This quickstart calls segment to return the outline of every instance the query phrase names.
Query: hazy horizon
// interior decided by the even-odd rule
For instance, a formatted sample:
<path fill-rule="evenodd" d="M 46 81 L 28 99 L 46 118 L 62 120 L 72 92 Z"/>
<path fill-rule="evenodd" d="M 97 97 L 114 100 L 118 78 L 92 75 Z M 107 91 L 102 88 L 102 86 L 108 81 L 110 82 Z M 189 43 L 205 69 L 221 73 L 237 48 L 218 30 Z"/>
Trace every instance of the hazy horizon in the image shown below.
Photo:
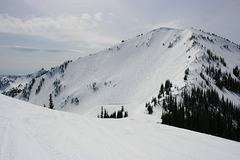
<path fill-rule="evenodd" d="M 43 68 L 48 69 L 69 60 L 74 60 L 80 57 L 95 53 L 127 39 L 131 38 L 139 34 L 146 33 L 155 28 L 165 27 L 182 29 L 191 28 L 201 29 L 207 32 L 213 33 L 226 38 L 236 43 L 240 43 L 239 31 L 240 25 L 238 18 L 240 14 L 240 1 L 236 0 L 231 0 L 193 1 L 187 0 L 181 1 L 153 0 L 145 1 L 141 0 L 137 1 L 131 0 L 104 0 L 100 1 L 92 0 L 87 1 L 79 0 L 55 0 L 49 1 L 45 0 L 41 1 L 31 0 L 2 0 L 0 3 L 0 66 L 0 75 L 13 74 L 23 74 L 32 73 Z"/>

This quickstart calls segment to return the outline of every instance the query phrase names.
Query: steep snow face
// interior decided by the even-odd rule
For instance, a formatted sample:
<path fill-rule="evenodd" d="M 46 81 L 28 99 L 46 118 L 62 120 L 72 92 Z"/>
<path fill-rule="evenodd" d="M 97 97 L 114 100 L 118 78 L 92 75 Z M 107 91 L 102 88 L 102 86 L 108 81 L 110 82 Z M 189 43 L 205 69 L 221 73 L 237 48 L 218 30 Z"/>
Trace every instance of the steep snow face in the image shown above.
<path fill-rule="evenodd" d="M 17 95 L 17 98 L 22 99 L 41 106 L 48 106 L 49 102 L 49 94 L 53 94 L 53 101 L 56 109 L 61 110 L 80 113 L 84 113 L 89 110 L 100 109 L 100 105 L 107 106 L 119 105 L 130 106 L 138 105 L 143 107 L 145 102 L 151 100 L 151 97 L 157 95 L 160 85 L 169 79 L 173 82 L 175 94 L 184 87 L 199 86 L 205 88 L 212 87 L 218 90 L 219 94 L 224 96 L 235 103 L 240 104 L 239 94 L 231 92 L 224 88 L 220 91 L 211 77 L 205 76 L 211 82 L 207 86 L 205 80 L 199 75 L 210 65 L 221 67 L 222 71 L 232 72 L 233 67 L 239 65 L 240 55 L 240 47 L 222 38 L 200 31 L 193 29 L 182 30 L 165 28 L 161 28 L 152 31 L 144 35 L 139 35 L 131 39 L 96 54 L 90 55 L 72 62 L 69 61 L 58 67 L 51 69 L 48 73 L 36 78 L 26 86 L 24 91 Z M 215 57 L 224 58 L 227 65 L 225 66 L 218 60 L 209 60 L 206 52 L 209 48 Z M 189 68 L 189 74 L 186 80 L 184 80 L 185 72 Z"/>
<path fill-rule="evenodd" d="M 116 160 L 123 159 L 127 160 L 152 159 L 165 159 L 192 160 L 213 159 L 224 160 L 229 159 L 234 160 L 238 160 L 240 156 L 239 150 L 240 143 L 199 133 L 155 123 L 151 120 L 152 116 L 147 115 L 143 118 L 131 117 L 119 120 L 105 120 L 96 118 L 86 115 L 82 115 L 52 110 L 0 95 L 0 160 L 26 160 L 30 159 L 41 160 L 75 160 L 84 159 L 88 160 L 95 159 L 107 159 Z"/>
<path fill-rule="evenodd" d="M 219 37 L 214 34 L 206 33 L 202 31 L 193 30 L 192 35 L 189 40 L 193 41 L 192 42 L 192 47 L 188 51 L 194 49 L 200 49 L 200 51 L 194 56 L 195 60 L 189 64 L 190 74 L 189 78 L 186 82 L 186 86 L 191 86 L 200 87 L 204 89 L 207 88 L 213 88 L 218 92 L 220 97 L 223 96 L 231 101 L 240 107 L 240 102 L 239 89 L 237 93 L 225 86 L 222 88 L 219 87 L 214 79 L 214 75 L 210 75 L 206 73 L 207 68 L 214 68 L 221 71 L 222 75 L 229 74 L 236 82 L 240 83 L 240 76 L 233 75 L 233 70 L 236 66 L 240 67 L 240 45 L 231 42 L 227 39 Z M 220 81 L 223 80 L 223 76 L 220 76 Z M 202 77 L 201 74 L 202 74 L 205 78 Z"/>
<path fill-rule="evenodd" d="M 115 104 L 124 105 L 135 103 L 142 104 L 153 95 L 155 95 L 161 83 L 165 82 L 166 79 L 170 79 L 180 87 L 184 87 L 184 71 L 189 64 L 193 59 L 187 60 L 189 55 L 185 53 L 188 48 L 188 46 L 184 44 L 191 35 L 191 30 L 179 30 L 162 28 L 157 30 L 152 31 L 146 34 L 126 41 L 120 44 L 96 54 L 77 60 L 69 64 L 64 73 L 57 72 L 54 76 L 46 75 L 44 85 L 38 95 L 31 93 L 29 98 L 29 102 L 43 106 L 44 104 L 48 105 L 48 97 L 50 93 L 55 94 L 55 90 L 54 81 L 60 80 L 61 89 L 60 93 L 54 96 L 54 104 L 59 109 L 83 113 L 87 110 L 97 106 L 100 108 L 101 105 L 111 105 Z M 76 97 L 79 101 L 78 105 L 74 106 L 71 102 Z M 38 79 L 33 86 L 32 91 L 36 91 L 38 83 Z M 195 50 L 188 54 L 196 54 L 197 50 Z"/>

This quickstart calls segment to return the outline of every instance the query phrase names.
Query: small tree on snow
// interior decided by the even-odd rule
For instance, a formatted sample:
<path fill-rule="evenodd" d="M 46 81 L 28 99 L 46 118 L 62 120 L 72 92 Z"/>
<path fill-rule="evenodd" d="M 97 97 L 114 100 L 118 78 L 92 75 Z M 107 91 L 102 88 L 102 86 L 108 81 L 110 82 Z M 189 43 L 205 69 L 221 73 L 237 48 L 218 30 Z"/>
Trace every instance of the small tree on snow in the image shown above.
<path fill-rule="evenodd" d="M 104 118 L 103 113 L 103 106 L 101 106 L 101 114 L 100 118 Z"/>
<path fill-rule="evenodd" d="M 146 103 L 146 106 L 145 107 L 147 108 L 148 114 L 152 114 L 153 112 L 153 107 L 149 104 L 151 103 Z"/>
<path fill-rule="evenodd" d="M 117 113 L 117 118 L 122 118 L 123 117 L 122 112 L 120 109 Z"/>
<path fill-rule="evenodd" d="M 128 112 L 126 111 L 125 110 L 124 114 L 125 112 L 124 117 L 128 117 Z"/>
<path fill-rule="evenodd" d="M 53 98 L 52 100 L 52 95 L 50 93 L 49 98 L 49 107 L 50 109 L 54 109 Z"/>
<path fill-rule="evenodd" d="M 122 106 L 121 111 L 124 112 L 124 106 Z"/>
<path fill-rule="evenodd" d="M 153 108 L 150 104 L 147 109 L 149 114 L 152 114 L 153 112 Z"/>
<path fill-rule="evenodd" d="M 102 118 L 109 118 L 109 117 L 108 113 L 106 109 L 104 109 L 104 117 Z"/>

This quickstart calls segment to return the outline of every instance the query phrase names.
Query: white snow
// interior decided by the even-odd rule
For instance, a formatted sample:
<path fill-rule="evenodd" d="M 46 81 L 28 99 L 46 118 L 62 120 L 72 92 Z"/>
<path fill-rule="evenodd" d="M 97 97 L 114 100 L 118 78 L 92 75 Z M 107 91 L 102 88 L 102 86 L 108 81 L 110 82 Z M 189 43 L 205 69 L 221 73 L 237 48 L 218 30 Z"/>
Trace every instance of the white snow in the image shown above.
<path fill-rule="evenodd" d="M 161 107 L 155 107 L 153 115 L 145 115 L 145 103 L 157 95 L 161 84 L 170 79 L 174 86 L 173 94 L 177 95 L 184 86 L 199 86 L 203 81 L 199 75 L 204 69 L 203 65 L 208 66 L 206 60 L 202 59 L 207 48 L 211 50 L 214 54 L 225 59 L 227 67 L 221 66 L 223 71 L 232 72 L 232 68 L 240 63 L 240 49 L 235 45 L 221 38 L 193 29 L 182 30 L 165 28 L 160 28 L 141 36 L 136 37 L 98 53 L 76 60 L 69 64 L 63 74 L 56 69 L 50 77 L 50 73 L 38 77 L 33 85 L 28 103 L 0 95 L 0 160 L 19 160 L 42 159 L 46 160 L 113 159 L 164 159 L 193 160 L 208 159 L 226 159 L 237 160 L 240 156 L 240 143 L 204 134 L 168 126 L 161 124 Z M 122 105 L 129 114 L 129 117 L 122 119 L 98 119 L 97 116 L 100 112 L 101 105 L 110 112 L 121 109 Z M 51 110 L 43 107 L 44 103 L 48 107 L 50 93 L 54 95 L 55 89 L 53 83 L 57 78 L 62 86 L 60 95 L 53 96 L 53 100 L 56 110 Z M 225 89 L 219 90 L 211 80 L 213 87 L 222 95 L 236 104 L 240 104 L 240 96 Z M 9 85 L 8 89 L 23 83 L 22 88 L 29 79 L 25 78 L 20 78 Z M 194 34 L 201 46 L 193 46 L 193 41 L 189 38 Z M 40 91 L 37 95 L 36 91 L 42 78 L 46 79 Z M 189 67 L 188 81 L 184 81 L 184 72 Z M 73 98 L 79 99 L 79 104 L 70 103 Z M 199 35 L 209 37 L 213 42 L 202 39 Z M 95 82 L 97 90 L 92 89 Z M 223 45 L 229 45 L 227 50 Z M 21 98 L 20 94 L 15 98 Z"/>
<path fill-rule="evenodd" d="M 133 115 L 140 115 L 117 120 L 93 118 L 90 113 L 83 115 L 52 110 L 0 95 L 0 160 L 82 160 L 80 159 L 88 160 L 121 160 L 142 160 L 148 159 L 177 160 L 193 160 L 211 159 L 224 160 L 228 159 L 235 160 L 239 160 L 240 154 L 239 150 L 240 146 L 239 142 L 224 139 L 208 135 L 177 128 L 164 125 L 157 123 L 153 117 L 157 118 L 157 115 L 150 116 L 143 114 L 136 109 Z"/>
<path fill-rule="evenodd" d="M 200 31 L 193 29 L 188 29 L 184 30 L 165 28 L 160 28 L 143 35 L 135 37 L 98 53 L 87 56 L 69 63 L 63 74 L 59 70 L 55 70 L 52 75 L 46 74 L 36 79 L 31 91 L 29 102 L 40 106 L 49 105 L 49 94 L 55 94 L 55 88 L 53 84 L 56 79 L 59 80 L 62 86 L 61 91 L 57 96 L 53 96 L 53 101 L 56 109 L 69 112 L 84 114 L 91 110 L 99 110 L 101 105 L 108 106 L 123 105 L 129 108 L 129 110 L 135 110 L 139 107 L 144 107 L 145 103 L 151 100 L 153 96 L 157 96 L 161 84 L 169 78 L 178 91 L 185 86 L 199 86 L 203 81 L 199 75 L 205 69 L 203 66 L 209 67 L 207 61 L 202 59 L 207 49 L 210 49 L 214 55 L 223 57 L 228 65 L 225 67 L 220 64 L 222 71 L 232 72 L 232 68 L 240 64 L 240 49 L 235 45 L 219 37 Z M 220 98 L 223 95 L 235 104 L 240 105 L 240 96 L 224 89 L 222 91 L 218 89 L 210 79 L 212 87 L 219 91 Z M 46 79 L 39 93 L 36 95 L 36 91 L 42 78 Z M 184 71 L 188 68 L 191 70 L 187 81 L 184 81 Z M 77 104 L 71 103 L 71 100 L 77 98 L 80 102 Z M 98 89 L 94 91 L 92 86 L 95 82 Z M 20 82 L 17 81 L 9 86 L 17 86 Z M 189 40 L 193 34 L 197 39 Z M 194 41 L 201 44 L 193 46 Z M 228 49 L 224 48 L 223 45 L 228 45 Z M 16 97 L 21 99 L 21 94 Z M 212 41 L 209 40 L 205 37 L 209 37 Z M 130 106 L 139 106 L 132 108 Z M 95 118 L 97 115 L 93 115 Z"/>
<path fill-rule="evenodd" d="M 227 67 L 222 67 L 222 71 L 232 72 L 232 68 L 239 64 L 240 56 L 240 49 L 223 39 L 194 29 L 179 30 L 177 29 L 161 28 L 152 31 L 144 35 L 135 37 L 122 43 L 95 54 L 86 57 L 80 58 L 68 64 L 67 68 L 63 73 L 56 71 L 52 76 L 46 74 L 36 79 L 30 95 L 29 102 L 35 104 L 42 106 L 48 106 L 50 93 L 54 94 L 54 87 L 53 83 L 56 79 L 60 80 L 62 86 L 62 90 L 59 95 L 53 97 L 53 101 L 56 109 L 75 113 L 84 114 L 91 110 L 99 109 L 101 105 L 107 106 L 116 105 L 133 106 L 144 107 L 146 101 L 150 101 L 153 96 L 157 96 L 161 84 L 170 79 L 174 86 L 179 89 L 185 86 L 198 86 L 203 81 L 199 75 L 203 69 L 202 65 L 209 66 L 202 58 L 206 49 L 210 49 L 215 55 L 223 57 L 227 63 Z M 219 90 L 219 95 L 223 95 L 236 104 L 240 104 L 240 99 L 239 95 Z M 40 92 L 36 95 L 35 92 L 38 87 L 39 83 L 43 77 L 45 80 Z M 193 46 L 193 40 L 189 39 L 194 34 L 197 38 L 197 42 L 204 46 Z M 188 80 L 184 82 L 184 72 L 188 67 L 190 70 L 190 74 Z M 71 103 L 71 98 L 78 98 L 79 104 L 76 105 Z M 199 35 L 212 38 L 214 43 L 207 40 L 201 39 Z M 92 83 L 96 83 L 97 90 L 95 92 L 92 88 Z M 227 44 L 230 50 L 226 50 L 223 46 Z"/>

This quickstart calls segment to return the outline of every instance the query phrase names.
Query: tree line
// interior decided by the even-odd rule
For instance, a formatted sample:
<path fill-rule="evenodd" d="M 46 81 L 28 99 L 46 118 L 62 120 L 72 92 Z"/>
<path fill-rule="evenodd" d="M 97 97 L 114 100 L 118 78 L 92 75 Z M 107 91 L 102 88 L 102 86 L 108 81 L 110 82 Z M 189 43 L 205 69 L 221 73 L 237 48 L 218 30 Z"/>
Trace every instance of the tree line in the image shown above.
<path fill-rule="evenodd" d="M 101 112 L 99 116 L 99 113 L 97 117 L 100 118 L 118 118 L 116 119 L 120 118 L 124 118 L 128 117 L 128 111 L 126 111 L 124 110 L 124 106 L 122 106 L 120 110 L 116 111 L 112 112 L 114 113 L 109 113 L 106 108 L 104 109 L 102 105 L 101 108 Z"/>
<path fill-rule="evenodd" d="M 199 88 L 192 88 L 190 92 L 186 90 L 181 92 L 181 99 L 177 101 L 177 97 L 173 97 L 172 94 L 168 95 L 163 101 L 163 107 L 164 111 L 162 114 L 162 123 L 165 124 L 188 129 L 195 131 L 209 134 L 229 139 L 233 140 L 240 141 L 240 110 L 231 102 L 223 97 L 220 99 L 217 91 L 212 89 L 208 89 L 205 91 Z"/>
<path fill-rule="evenodd" d="M 238 67 L 237 65 L 234 69 L 233 67 L 233 73 L 237 78 L 237 79 L 232 77 L 231 73 L 227 72 L 223 72 L 222 73 L 221 68 L 217 68 L 213 66 L 208 66 L 210 67 L 206 67 L 205 72 L 207 75 L 214 79 L 215 82 L 217 87 L 219 87 L 221 90 L 224 87 L 229 90 L 238 93 L 240 93 L 240 82 L 238 76 L 239 78 L 239 72 Z M 200 76 L 206 81 L 207 85 L 209 83 L 206 79 L 203 73 L 201 71 Z"/>
<path fill-rule="evenodd" d="M 162 121 L 162 124 L 165 124 L 195 131 L 209 134 L 233 140 L 240 141 L 240 110 L 230 101 L 222 96 L 220 99 L 218 92 L 213 89 L 206 89 L 204 90 L 198 87 L 194 87 L 188 91 L 186 87 L 178 96 L 173 96 L 171 92 L 172 83 L 167 79 L 164 86 L 162 83 L 157 97 L 153 97 L 151 101 L 146 103 L 145 107 L 148 114 L 152 114 L 154 111 L 154 107 L 160 106 L 164 109 L 161 117 Z"/>

